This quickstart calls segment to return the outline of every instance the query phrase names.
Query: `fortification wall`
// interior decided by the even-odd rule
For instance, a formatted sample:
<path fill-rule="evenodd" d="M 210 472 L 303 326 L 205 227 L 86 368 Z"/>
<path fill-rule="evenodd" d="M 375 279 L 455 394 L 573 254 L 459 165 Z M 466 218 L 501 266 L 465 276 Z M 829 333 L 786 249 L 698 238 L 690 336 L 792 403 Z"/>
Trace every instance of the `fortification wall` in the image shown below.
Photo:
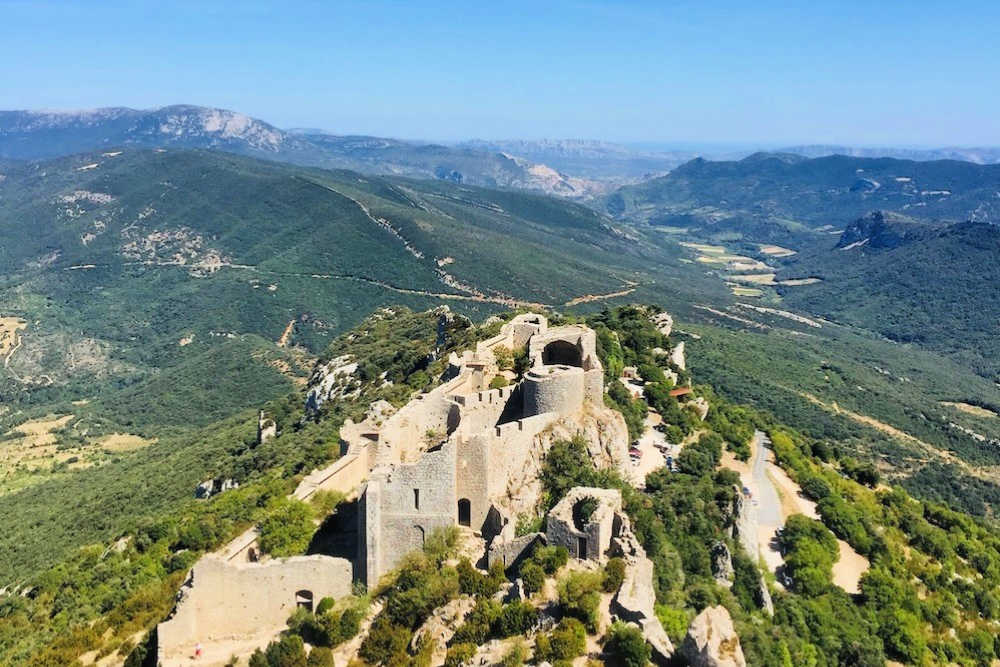
<path fill-rule="evenodd" d="M 582 407 L 585 393 L 584 371 L 580 368 L 571 366 L 559 365 L 536 367 L 527 373 L 523 381 L 524 401 L 524 412 L 526 416 L 555 412 L 565 415 L 573 414 Z"/>
<path fill-rule="evenodd" d="M 337 598 L 350 594 L 352 585 L 352 566 L 348 560 L 317 555 L 275 560 L 259 564 L 235 564 L 212 558 L 203 558 L 195 564 L 173 617 L 158 626 L 158 659 L 165 662 L 190 655 L 195 644 L 205 644 L 259 634 L 262 629 L 281 629 L 296 606 L 296 594 L 301 591 L 309 592 L 314 603 L 327 596 Z"/>
<path fill-rule="evenodd" d="M 426 452 L 414 463 L 379 468 L 374 471 L 364 493 L 364 511 L 358 515 L 363 524 L 359 526 L 360 533 L 367 536 L 364 542 L 365 577 L 369 586 L 374 585 L 381 574 L 395 567 L 403 556 L 412 551 L 422 548 L 426 536 L 436 528 L 455 524 L 457 511 L 456 486 L 456 445 L 453 438 L 436 450 Z"/>
<path fill-rule="evenodd" d="M 489 495 L 490 462 L 489 455 L 491 438 L 488 431 L 468 437 L 462 436 L 457 439 L 456 486 L 456 502 L 467 500 L 469 504 L 469 526 L 476 530 L 481 530 L 491 507 Z"/>
<path fill-rule="evenodd" d="M 431 432 L 439 434 L 442 439 L 458 426 L 459 417 L 453 403 L 444 391 L 437 390 L 418 396 L 383 423 L 379 431 L 379 440 L 377 464 L 396 463 L 414 460 L 424 448 L 437 444 L 429 441 L 427 436 Z"/>
<path fill-rule="evenodd" d="M 356 452 L 346 454 L 326 468 L 315 470 L 305 477 L 299 484 L 292 495 L 299 500 L 307 500 L 318 490 L 331 491 L 337 491 L 347 495 L 362 485 L 367 477 L 373 463 L 375 443 L 371 443 L 367 446 Z"/>

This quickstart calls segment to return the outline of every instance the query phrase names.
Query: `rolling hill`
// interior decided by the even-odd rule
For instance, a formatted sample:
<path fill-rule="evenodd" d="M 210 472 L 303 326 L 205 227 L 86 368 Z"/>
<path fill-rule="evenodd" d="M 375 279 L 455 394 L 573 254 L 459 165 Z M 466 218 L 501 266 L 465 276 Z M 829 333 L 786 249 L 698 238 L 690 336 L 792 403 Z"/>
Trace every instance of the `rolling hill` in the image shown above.
<path fill-rule="evenodd" d="M 274 163 L 219 152 L 153 149 L 91 153 L 39 162 L 5 162 L 0 183 L 0 295 L 5 317 L 24 319 L 17 350 L 5 362 L 3 401 L 14 408 L 2 418 L 9 422 L 22 414 L 19 409 L 60 400 L 94 400 L 92 408 L 111 404 L 94 399 L 135 386 L 170 387 L 157 377 L 215 349 L 224 357 L 201 363 L 228 367 L 245 349 L 223 344 L 237 339 L 256 349 L 259 343 L 269 341 L 270 350 L 257 352 L 253 364 L 269 377 L 281 368 L 288 383 L 296 381 L 331 339 L 381 305 L 400 304 L 422 309 L 444 304 L 475 315 L 517 305 L 584 303 L 610 295 L 626 296 L 645 284 L 673 285 L 678 294 L 699 291 L 671 253 L 587 208 L 566 201 L 510 191 L 487 190 L 440 181 L 388 179 Z M 133 430 L 214 418 L 227 412 L 213 409 L 198 417 L 194 407 L 181 418 L 154 400 L 128 422 Z M 262 397 L 225 394 L 227 410 L 254 404 Z M 288 358 L 292 348 L 302 351 L 306 359 Z"/>
<path fill-rule="evenodd" d="M 980 222 L 934 223 L 879 212 L 860 219 L 849 225 L 836 243 L 785 259 L 778 278 L 806 275 L 821 277 L 822 282 L 791 288 L 780 288 L 784 304 L 839 322 L 870 329 L 896 342 L 916 344 L 961 358 L 986 377 L 1000 380 L 1000 347 L 995 334 L 1000 315 L 1000 264 L 1000 226 Z"/>
<path fill-rule="evenodd" d="M 848 222 L 877 209 L 898 212 L 914 217 L 993 222 L 1000 220 L 1000 165 L 984 165 L 946 160 L 920 162 L 887 158 L 864 158 L 839 155 L 809 159 L 797 155 L 758 153 L 738 161 L 709 161 L 697 158 L 663 176 L 640 184 L 622 187 L 603 202 L 607 211 L 617 217 L 660 226 L 683 228 L 704 238 L 800 244 L 823 240 L 827 232 L 839 230 Z"/>

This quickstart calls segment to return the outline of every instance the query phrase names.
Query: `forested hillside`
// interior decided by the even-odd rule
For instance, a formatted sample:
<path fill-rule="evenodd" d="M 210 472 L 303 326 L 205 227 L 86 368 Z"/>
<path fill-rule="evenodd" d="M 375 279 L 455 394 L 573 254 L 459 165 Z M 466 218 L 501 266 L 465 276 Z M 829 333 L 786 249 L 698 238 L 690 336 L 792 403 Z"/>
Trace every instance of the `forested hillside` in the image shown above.
<path fill-rule="evenodd" d="M 958 358 L 986 377 L 1000 380 L 1000 344 L 996 335 L 1000 306 L 1000 225 L 970 222 L 933 227 L 904 222 L 890 228 L 884 223 L 873 226 L 860 221 L 849 227 L 838 243 L 798 255 L 786 261 L 778 278 L 803 275 L 818 276 L 823 282 L 780 290 L 785 304 L 835 321 L 867 328 L 899 343 L 914 343 Z"/>
<path fill-rule="evenodd" d="M 757 153 L 739 161 L 709 161 L 697 158 L 664 176 L 637 185 L 625 186 L 605 200 L 606 210 L 613 215 L 642 221 L 653 225 L 684 228 L 706 239 L 809 243 L 821 239 L 826 230 L 842 230 L 846 223 L 879 208 L 918 217 L 993 222 L 1000 220 L 1000 201 L 994 195 L 1000 185 L 1000 166 L 945 160 L 921 162 L 883 158 L 857 158 L 838 155 L 809 159 L 797 155 Z"/>

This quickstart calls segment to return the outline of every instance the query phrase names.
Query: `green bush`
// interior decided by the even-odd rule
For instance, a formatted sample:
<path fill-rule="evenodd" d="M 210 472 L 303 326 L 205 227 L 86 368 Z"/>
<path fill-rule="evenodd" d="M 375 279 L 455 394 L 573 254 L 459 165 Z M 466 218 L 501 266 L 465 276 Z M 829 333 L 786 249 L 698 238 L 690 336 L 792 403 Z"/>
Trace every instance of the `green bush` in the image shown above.
<path fill-rule="evenodd" d="M 277 557 L 293 556 L 304 553 L 315 530 L 312 510 L 309 505 L 297 500 L 286 498 L 281 498 L 274 502 L 267 514 L 258 524 L 259 536 L 258 542 L 262 551 Z"/>
<path fill-rule="evenodd" d="M 604 648 L 612 657 L 612 663 L 626 667 L 645 667 L 651 658 L 651 649 L 638 628 L 618 622 L 613 625 L 608 634 L 608 640 Z"/>
<path fill-rule="evenodd" d="M 578 619 L 583 622 L 589 631 L 594 632 L 597 628 L 597 608 L 599 603 L 603 577 L 600 572 L 572 572 L 558 582 L 558 599 L 564 614 Z"/>
<path fill-rule="evenodd" d="M 680 643 L 686 635 L 688 628 L 694 615 L 684 609 L 663 605 L 656 605 L 655 609 L 657 617 L 660 621 L 670 639 L 676 644 Z"/>
<path fill-rule="evenodd" d="M 326 647 L 315 647 L 310 652 L 306 663 L 307 667 L 334 667 L 334 661 L 331 649 Z"/>
<path fill-rule="evenodd" d="M 500 613 L 492 625 L 491 629 L 493 635 L 502 638 L 525 634 L 538 623 L 538 612 L 530 603 L 519 601 L 514 601 L 502 607 Z"/>
<path fill-rule="evenodd" d="M 373 623 L 367 636 L 360 647 L 359 656 L 370 664 L 385 664 L 395 657 L 405 656 L 412 634 L 411 628 L 393 624 L 391 620 L 381 613 Z"/>
<path fill-rule="evenodd" d="M 541 590 L 544 584 L 546 577 L 545 572 L 540 565 L 530 560 L 522 566 L 519 574 L 523 584 L 525 591 L 529 596 Z"/>
<path fill-rule="evenodd" d="M 570 660 L 584 654 L 586 649 L 586 631 L 582 623 L 574 618 L 565 618 L 549 633 L 539 635 L 536 640 L 536 647 L 534 657 L 534 662 L 564 660 Z"/>
<path fill-rule="evenodd" d="M 269 667 L 306 667 L 307 659 L 302 638 L 295 635 L 285 635 L 275 642 L 271 642 L 267 647 L 264 654 Z"/>
<path fill-rule="evenodd" d="M 501 375 L 496 375 L 490 380 L 489 387 L 492 389 L 498 389 L 509 385 L 509 380 L 505 376 Z"/>
<path fill-rule="evenodd" d="M 563 546 L 538 546 L 532 556 L 531 560 L 540 565 L 544 571 L 546 575 L 553 575 L 568 562 L 568 550 Z"/>
<path fill-rule="evenodd" d="M 605 566 L 602 584 L 602 590 L 606 593 L 612 593 L 616 591 L 621 587 L 625 574 L 625 561 L 621 558 L 616 557 L 610 559 Z"/>
<path fill-rule="evenodd" d="M 490 636 L 494 623 L 501 613 L 501 607 L 500 603 L 489 598 L 480 598 L 471 612 L 467 615 L 464 623 L 458 627 L 451 640 L 451 644 L 470 643 L 474 645 L 479 645 L 485 642 Z"/>
<path fill-rule="evenodd" d="M 447 667 L 458 667 L 472 660 L 477 651 L 477 645 L 473 643 L 460 643 L 455 644 L 448 648 L 444 664 Z"/>

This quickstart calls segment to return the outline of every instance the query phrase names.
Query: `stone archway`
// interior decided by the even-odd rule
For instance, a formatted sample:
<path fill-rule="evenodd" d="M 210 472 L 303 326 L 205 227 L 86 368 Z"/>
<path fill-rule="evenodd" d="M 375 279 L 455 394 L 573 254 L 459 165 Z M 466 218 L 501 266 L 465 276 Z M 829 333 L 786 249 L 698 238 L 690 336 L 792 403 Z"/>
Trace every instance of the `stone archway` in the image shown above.
<path fill-rule="evenodd" d="M 312 591 L 303 589 L 295 592 L 295 600 L 296 606 L 304 608 L 309 612 L 313 612 L 313 595 Z"/>

